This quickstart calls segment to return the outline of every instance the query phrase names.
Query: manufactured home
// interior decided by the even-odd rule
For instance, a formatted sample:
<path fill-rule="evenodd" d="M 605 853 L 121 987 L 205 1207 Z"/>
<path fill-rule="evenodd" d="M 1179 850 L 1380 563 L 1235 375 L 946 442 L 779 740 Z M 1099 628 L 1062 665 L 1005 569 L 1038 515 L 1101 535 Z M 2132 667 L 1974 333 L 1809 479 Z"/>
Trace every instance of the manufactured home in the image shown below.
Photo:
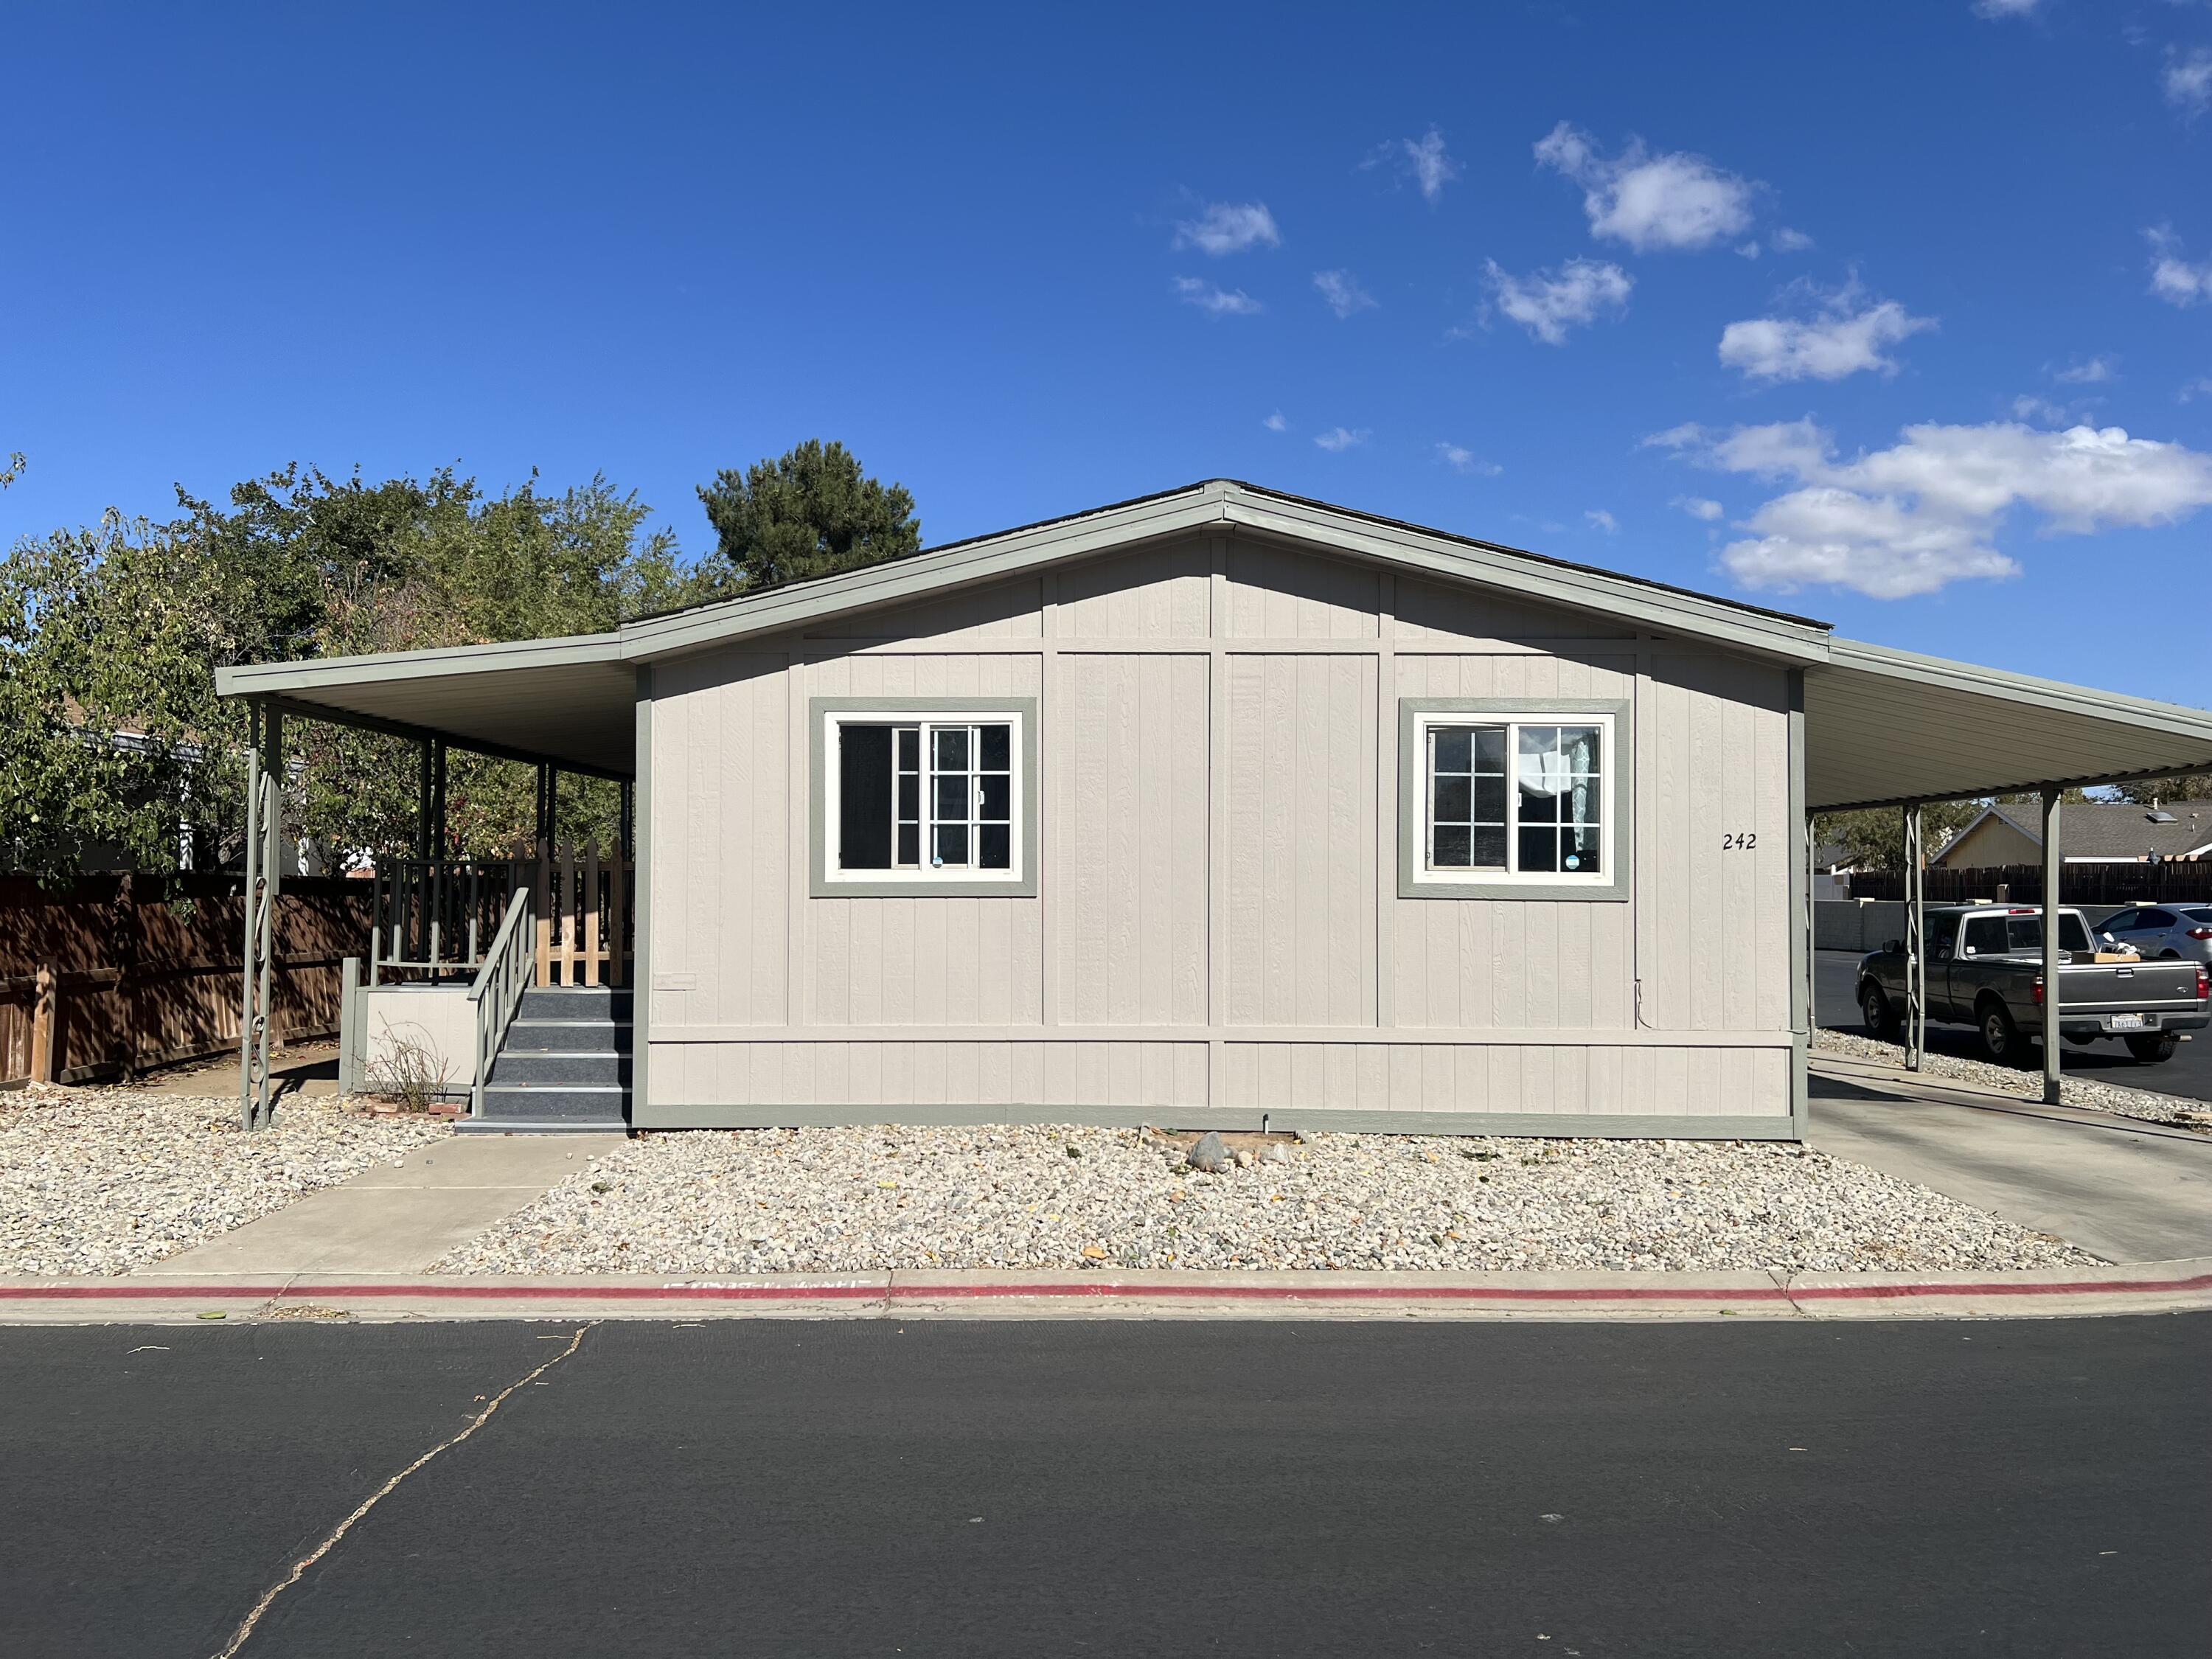
<path fill-rule="evenodd" d="M 599 943 L 600 985 L 557 986 L 504 927 L 459 967 L 477 1053 L 463 1058 L 479 1120 L 663 1128 L 864 1122 L 1041 1121 L 1471 1133 L 1792 1138 L 1802 1130 L 1808 1033 L 1810 811 L 2058 785 L 2212 763 L 2212 714 L 1840 641 L 1821 623 L 1219 479 L 582 638 L 226 670 L 220 689 L 264 710 L 259 835 L 276 832 L 283 720 L 328 719 L 625 781 L 635 792 L 628 911 Z M 616 1027 L 597 1083 L 516 1082 L 518 1031 L 599 1020 Z M 522 882 L 504 921 L 527 930 L 532 896 Z"/>

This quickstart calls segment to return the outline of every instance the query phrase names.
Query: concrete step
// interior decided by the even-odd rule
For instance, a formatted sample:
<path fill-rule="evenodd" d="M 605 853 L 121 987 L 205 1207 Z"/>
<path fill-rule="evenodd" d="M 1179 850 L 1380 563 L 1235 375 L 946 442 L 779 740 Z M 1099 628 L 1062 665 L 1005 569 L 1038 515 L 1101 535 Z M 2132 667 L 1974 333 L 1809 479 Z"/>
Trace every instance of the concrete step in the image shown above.
<path fill-rule="evenodd" d="M 631 1056 L 612 1048 L 550 1051 L 518 1050 L 510 1046 L 496 1057 L 488 1082 L 498 1086 L 524 1086 L 562 1084 L 628 1085 L 631 1079 Z"/>
<path fill-rule="evenodd" d="M 627 1054 L 631 1049 L 633 1028 L 629 1023 L 599 1019 L 574 1019 L 557 1020 L 519 1018 L 510 1024 L 503 1042 L 503 1053 L 550 1053 L 612 1050 Z"/>
<path fill-rule="evenodd" d="M 609 1018 L 627 1023 L 632 1016 L 633 994 L 629 988 L 588 987 L 537 987 L 524 991 L 519 1017 L 531 1020 Z"/>
<path fill-rule="evenodd" d="M 625 1117 L 629 1090 L 621 1084 L 548 1083 L 540 1085 L 488 1085 L 483 1092 L 483 1110 L 478 1121 L 494 1123 L 581 1120 L 616 1121 Z"/>

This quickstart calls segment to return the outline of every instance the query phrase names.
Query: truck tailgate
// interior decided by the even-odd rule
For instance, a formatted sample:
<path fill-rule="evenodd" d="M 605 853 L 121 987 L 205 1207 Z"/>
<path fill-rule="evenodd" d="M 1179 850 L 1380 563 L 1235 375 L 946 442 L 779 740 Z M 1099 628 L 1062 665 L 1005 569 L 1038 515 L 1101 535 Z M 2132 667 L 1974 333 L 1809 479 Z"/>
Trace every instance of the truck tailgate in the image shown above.
<path fill-rule="evenodd" d="M 2133 963 L 2083 963 L 2061 967 L 2059 1006 L 2063 1010 L 2104 1009 L 2195 1009 L 2197 967 L 2193 963 L 2155 960 Z"/>

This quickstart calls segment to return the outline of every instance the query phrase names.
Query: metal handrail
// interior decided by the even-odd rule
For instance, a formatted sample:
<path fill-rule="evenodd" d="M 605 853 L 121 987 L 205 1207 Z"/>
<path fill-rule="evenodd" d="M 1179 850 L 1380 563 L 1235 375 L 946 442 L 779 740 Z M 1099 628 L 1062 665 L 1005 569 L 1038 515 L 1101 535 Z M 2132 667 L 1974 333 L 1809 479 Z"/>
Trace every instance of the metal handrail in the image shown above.
<path fill-rule="evenodd" d="M 499 928 L 466 994 L 474 1009 L 476 1049 L 471 1097 L 471 1115 L 483 1115 L 484 1093 L 491 1066 L 534 975 L 534 896 L 527 885 L 518 888 L 512 895 Z"/>

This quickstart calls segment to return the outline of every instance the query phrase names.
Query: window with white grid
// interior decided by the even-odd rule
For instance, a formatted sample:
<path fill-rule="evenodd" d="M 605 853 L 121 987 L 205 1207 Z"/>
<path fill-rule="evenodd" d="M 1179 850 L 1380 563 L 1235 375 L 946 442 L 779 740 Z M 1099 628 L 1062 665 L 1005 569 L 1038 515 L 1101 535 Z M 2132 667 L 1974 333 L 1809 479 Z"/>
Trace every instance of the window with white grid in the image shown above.
<path fill-rule="evenodd" d="M 1565 887 L 1611 884 L 1613 878 L 1611 789 L 1613 718 L 1608 714 L 1529 716 L 1516 713 L 1454 710 L 1421 713 L 1416 719 L 1412 758 L 1419 769 L 1417 800 L 1419 815 L 1414 881 L 1425 884 L 1530 883 Z"/>
<path fill-rule="evenodd" d="M 926 887 L 933 884 L 1017 884 L 1026 878 L 1023 813 L 1024 714 L 1017 711 L 915 713 L 841 709 L 824 715 L 824 880 L 831 884 L 862 883 Z"/>

